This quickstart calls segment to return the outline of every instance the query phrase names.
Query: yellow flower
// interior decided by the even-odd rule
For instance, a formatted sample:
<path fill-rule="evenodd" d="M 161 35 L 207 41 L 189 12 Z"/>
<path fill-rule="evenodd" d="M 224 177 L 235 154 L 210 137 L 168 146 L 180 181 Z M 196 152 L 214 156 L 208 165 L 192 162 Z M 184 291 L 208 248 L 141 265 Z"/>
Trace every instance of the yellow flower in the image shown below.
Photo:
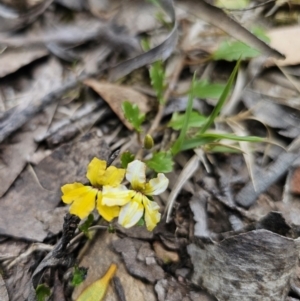
<path fill-rule="evenodd" d="M 105 220 L 110 221 L 119 215 L 120 209 L 118 206 L 107 206 L 102 204 L 103 193 L 100 189 L 105 187 L 109 190 L 115 191 L 121 191 L 127 188 L 121 184 L 125 174 L 125 169 L 119 169 L 113 166 L 107 168 L 107 162 L 94 157 L 90 163 L 89 163 L 86 176 L 92 186 L 85 185 L 76 182 L 71 184 L 67 184 L 61 187 L 63 195 L 62 197 L 62 201 L 67 204 L 71 204 L 70 209 L 70 213 L 76 215 L 82 219 L 88 216 L 94 209 L 97 201 L 97 209 L 99 213 Z"/>
<path fill-rule="evenodd" d="M 114 192 L 115 191 L 109 191 L 105 186 L 103 189 L 103 196 L 102 203 L 108 206 L 122 206 L 119 215 L 118 221 L 124 228 L 129 228 L 135 225 L 141 218 L 144 215 L 146 226 L 149 231 L 152 231 L 160 220 L 161 216 L 159 212 L 159 207 L 157 203 L 151 200 L 146 196 L 158 195 L 165 191 L 168 185 L 169 181 L 163 173 L 159 173 L 157 177 L 146 183 L 146 178 L 145 174 L 146 168 L 146 164 L 138 160 L 135 160 L 127 165 L 126 178 L 131 184 L 132 190 L 126 190 Z"/>

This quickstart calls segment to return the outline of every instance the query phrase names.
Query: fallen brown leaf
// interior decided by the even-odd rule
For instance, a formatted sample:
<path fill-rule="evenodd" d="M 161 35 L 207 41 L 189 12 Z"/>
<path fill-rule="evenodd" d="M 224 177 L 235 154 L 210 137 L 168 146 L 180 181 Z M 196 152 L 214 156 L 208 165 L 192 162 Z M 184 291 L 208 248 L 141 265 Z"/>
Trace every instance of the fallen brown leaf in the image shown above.
<path fill-rule="evenodd" d="M 84 84 L 92 88 L 96 92 L 108 103 L 111 108 L 128 129 L 133 130 L 132 125 L 125 119 L 124 114 L 122 108 L 122 103 L 125 101 L 129 101 L 134 104 L 138 105 L 141 113 L 145 113 L 149 112 L 150 108 L 148 104 L 148 99 L 142 94 L 129 87 L 124 86 L 110 83 L 106 82 L 102 82 L 95 79 L 88 79 L 84 81 Z"/>

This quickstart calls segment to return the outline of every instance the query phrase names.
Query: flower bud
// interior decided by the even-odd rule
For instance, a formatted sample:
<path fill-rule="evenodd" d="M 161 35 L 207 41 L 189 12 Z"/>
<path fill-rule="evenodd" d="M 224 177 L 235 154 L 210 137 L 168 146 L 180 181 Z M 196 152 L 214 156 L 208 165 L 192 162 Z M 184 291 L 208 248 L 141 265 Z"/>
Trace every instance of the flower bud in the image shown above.
<path fill-rule="evenodd" d="M 149 150 L 154 146 L 154 142 L 152 136 L 147 134 L 145 137 L 144 142 L 144 148 L 148 149 Z"/>

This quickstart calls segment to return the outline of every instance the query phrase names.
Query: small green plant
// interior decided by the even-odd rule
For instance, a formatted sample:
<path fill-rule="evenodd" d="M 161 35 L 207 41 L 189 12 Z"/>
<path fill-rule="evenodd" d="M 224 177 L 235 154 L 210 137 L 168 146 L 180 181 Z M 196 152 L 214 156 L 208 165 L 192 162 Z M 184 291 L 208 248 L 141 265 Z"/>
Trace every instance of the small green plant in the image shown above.
<path fill-rule="evenodd" d="M 36 296 L 38 301 L 46 301 L 50 295 L 51 293 L 50 288 L 44 284 L 39 284 L 41 285 L 38 285 L 35 291 L 36 292 Z"/>
<path fill-rule="evenodd" d="M 141 131 L 141 124 L 144 122 L 145 118 L 145 114 L 140 113 L 139 107 L 135 104 L 133 104 L 128 101 L 124 101 L 122 104 L 122 107 L 125 117 L 131 124 L 138 133 L 142 132 Z"/>
<path fill-rule="evenodd" d="M 87 268 L 83 267 L 79 267 L 76 265 L 75 264 L 74 269 L 73 276 L 71 282 L 72 286 L 76 287 L 77 286 L 83 282 L 86 278 L 87 274 Z"/>
<path fill-rule="evenodd" d="M 169 124 L 169 126 L 176 130 L 181 130 L 178 138 L 172 146 L 172 153 L 176 154 L 181 151 L 202 147 L 209 151 L 234 152 L 241 151 L 237 146 L 220 144 L 219 141 L 224 139 L 228 140 L 242 142 L 240 141 L 253 142 L 265 142 L 267 139 L 255 136 L 238 136 L 232 133 L 216 132 L 207 132 L 211 128 L 225 103 L 231 91 L 239 67 L 240 61 L 239 60 L 229 78 L 211 114 L 207 117 L 192 111 L 193 99 L 195 96 L 198 83 L 194 76 L 189 94 L 187 109 L 185 114 L 174 114 Z M 193 127 L 193 131 L 189 134 L 188 130 Z"/>
<path fill-rule="evenodd" d="M 83 224 L 78 227 L 80 231 L 82 231 L 85 235 L 87 238 L 91 238 L 90 235 L 89 231 L 89 227 L 91 227 L 94 221 L 94 217 L 93 214 L 89 214 L 86 220 Z"/>
<path fill-rule="evenodd" d="M 160 104 L 163 104 L 165 101 L 163 97 L 164 92 L 166 88 L 165 77 L 165 70 L 164 70 L 162 61 L 157 61 L 153 63 L 150 68 L 149 73 L 151 81 L 151 84 L 156 94 L 158 100 Z"/>

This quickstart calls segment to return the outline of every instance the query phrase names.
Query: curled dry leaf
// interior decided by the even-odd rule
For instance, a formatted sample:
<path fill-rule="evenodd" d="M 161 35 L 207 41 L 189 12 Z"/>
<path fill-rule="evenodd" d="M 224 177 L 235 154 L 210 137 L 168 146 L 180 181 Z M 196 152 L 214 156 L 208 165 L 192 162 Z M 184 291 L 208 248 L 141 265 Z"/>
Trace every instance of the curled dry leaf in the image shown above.
<path fill-rule="evenodd" d="M 286 60 L 271 59 L 266 62 L 266 66 L 271 66 L 276 65 L 281 66 L 296 65 L 300 63 L 300 41 L 297 37 L 299 36 L 300 32 L 300 28 L 297 24 L 297 26 L 292 26 L 280 27 L 270 30 L 267 34 L 270 39 L 270 45 L 274 48 L 281 52 L 286 56 Z"/>
<path fill-rule="evenodd" d="M 136 104 L 139 108 L 141 113 L 147 113 L 150 109 L 147 98 L 142 94 L 138 92 L 131 88 L 125 86 L 103 82 L 98 81 L 94 79 L 88 79 L 84 81 L 84 84 L 92 88 L 96 92 L 108 103 L 111 108 L 116 114 L 128 129 L 133 130 L 132 125 L 125 119 L 123 110 L 122 109 L 122 103 L 125 101 L 129 101 L 134 104 Z"/>
<path fill-rule="evenodd" d="M 285 300 L 290 288 L 290 282 L 294 274 L 298 263 L 299 241 L 290 239 L 271 232 L 267 230 L 262 229 L 230 237 L 218 243 L 197 238 L 194 243 L 189 245 L 187 249 L 194 266 L 194 273 L 192 279 L 194 283 L 206 289 L 212 294 L 216 296 L 218 300 L 245 301 L 259 300 L 270 301 L 280 301 Z"/>

